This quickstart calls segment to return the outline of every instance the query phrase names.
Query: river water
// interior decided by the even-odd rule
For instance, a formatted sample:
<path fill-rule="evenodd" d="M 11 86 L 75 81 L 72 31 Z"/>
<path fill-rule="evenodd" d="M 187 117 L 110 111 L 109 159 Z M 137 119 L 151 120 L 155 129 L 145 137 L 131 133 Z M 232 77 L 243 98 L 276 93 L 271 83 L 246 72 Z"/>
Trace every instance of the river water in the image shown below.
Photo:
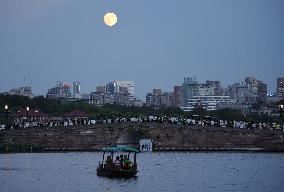
<path fill-rule="evenodd" d="M 138 154 L 138 166 L 139 172 L 136 178 L 128 179 L 113 179 L 96 176 L 96 165 L 101 159 L 101 153 L 97 152 L 80 152 L 76 153 L 42 153 L 8 154 L 0 154 L 0 192 L 7 192 L 83 192 L 126 192 L 163 191 L 167 192 L 212 191 L 242 191 L 261 192 L 263 191 L 284 192 L 284 153 L 226 153 L 212 152 L 208 153 L 174 152 L 164 152 L 142 153 Z"/>

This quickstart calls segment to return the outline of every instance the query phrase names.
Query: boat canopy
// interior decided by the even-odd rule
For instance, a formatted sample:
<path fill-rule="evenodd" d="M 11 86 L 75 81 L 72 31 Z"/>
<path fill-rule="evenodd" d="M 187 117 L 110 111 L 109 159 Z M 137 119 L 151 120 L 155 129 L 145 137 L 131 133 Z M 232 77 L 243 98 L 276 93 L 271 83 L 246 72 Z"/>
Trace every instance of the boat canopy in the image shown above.
<path fill-rule="evenodd" d="M 106 152 L 116 152 L 121 151 L 130 152 L 134 152 L 138 153 L 140 151 L 134 148 L 123 146 L 118 146 L 120 147 L 114 146 L 116 147 L 109 147 L 103 148 L 103 151 Z"/>

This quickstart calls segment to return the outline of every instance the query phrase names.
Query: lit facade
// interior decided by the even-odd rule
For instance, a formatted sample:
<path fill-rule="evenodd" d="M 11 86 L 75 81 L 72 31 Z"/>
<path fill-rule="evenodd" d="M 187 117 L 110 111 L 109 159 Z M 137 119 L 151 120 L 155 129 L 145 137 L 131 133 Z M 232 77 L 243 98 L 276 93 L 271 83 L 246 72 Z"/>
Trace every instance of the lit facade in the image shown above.
<path fill-rule="evenodd" d="M 49 89 L 48 88 L 48 93 L 46 95 L 47 98 L 56 98 L 54 99 L 59 98 L 71 98 L 71 89 L 69 84 L 67 83 L 59 82 L 58 81 L 56 86 Z"/>
<path fill-rule="evenodd" d="M 81 88 L 80 82 L 73 82 L 73 98 L 81 98 L 81 92 L 80 88 Z"/>
<path fill-rule="evenodd" d="M 284 99 L 284 77 L 279 77 L 281 78 L 277 78 L 277 91 L 276 89 L 277 93 L 277 100 L 279 101 Z"/>
<path fill-rule="evenodd" d="M 181 107 L 182 110 L 187 111 L 191 111 L 196 107 L 201 107 L 209 111 L 212 111 L 217 110 L 217 105 L 222 103 L 224 104 L 229 102 L 230 100 L 230 96 L 194 96 L 189 98 L 188 97 L 188 102 L 186 107 Z"/>

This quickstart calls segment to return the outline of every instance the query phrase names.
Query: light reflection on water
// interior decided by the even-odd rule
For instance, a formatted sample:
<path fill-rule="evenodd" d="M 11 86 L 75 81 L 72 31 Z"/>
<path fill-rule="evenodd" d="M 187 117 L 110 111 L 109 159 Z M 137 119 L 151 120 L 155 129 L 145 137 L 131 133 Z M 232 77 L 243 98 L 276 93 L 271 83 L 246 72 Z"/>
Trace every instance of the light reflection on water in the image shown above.
<path fill-rule="evenodd" d="M 84 192 L 95 191 L 105 192 L 160 191 L 172 192 L 177 191 L 265 191 L 282 192 L 284 188 L 284 153 L 201 153 L 179 152 L 168 152 L 142 153 L 138 154 L 139 172 L 136 178 L 128 179 L 113 179 L 96 176 L 96 165 L 101 159 L 101 153 L 96 152 L 92 153 L 85 153 L 48 153 L 16 154 L 0 154 L 0 191 L 27 192 L 33 191 L 52 192 L 58 191 L 65 192 L 73 192 L 80 191 Z"/>

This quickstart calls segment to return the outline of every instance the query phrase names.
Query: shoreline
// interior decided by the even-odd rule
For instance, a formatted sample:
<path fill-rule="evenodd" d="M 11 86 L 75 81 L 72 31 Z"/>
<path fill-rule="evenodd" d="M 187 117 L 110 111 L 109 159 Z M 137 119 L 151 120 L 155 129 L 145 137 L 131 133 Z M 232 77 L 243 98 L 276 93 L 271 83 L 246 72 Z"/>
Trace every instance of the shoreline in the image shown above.
<path fill-rule="evenodd" d="M 231 128 L 189 126 L 160 124 L 143 124 L 139 125 L 129 124 L 121 124 L 120 126 L 114 125 L 87 126 L 69 127 L 56 128 L 52 127 L 48 129 L 21 129 L 5 131 L 1 131 L 0 136 L 0 153 L 43 152 L 86 152 L 101 151 L 102 147 L 113 146 L 119 144 L 133 144 L 138 145 L 141 139 L 148 139 L 152 141 L 152 151 L 199 152 L 284 152 L 284 132 L 265 130 L 239 130 Z"/>
<path fill-rule="evenodd" d="M 255 148 L 210 148 L 160 148 L 154 148 L 151 152 L 155 153 L 156 152 L 195 152 L 213 153 L 215 152 L 234 153 L 284 153 L 284 149 L 275 149 Z M 22 151 L 0 152 L 0 154 L 5 154 L 26 153 L 59 153 L 78 152 L 102 152 L 102 149 L 77 149 L 71 148 L 73 149 L 61 148 L 48 148 L 41 151 Z M 150 153 L 148 152 L 139 152 L 142 153 Z"/>

